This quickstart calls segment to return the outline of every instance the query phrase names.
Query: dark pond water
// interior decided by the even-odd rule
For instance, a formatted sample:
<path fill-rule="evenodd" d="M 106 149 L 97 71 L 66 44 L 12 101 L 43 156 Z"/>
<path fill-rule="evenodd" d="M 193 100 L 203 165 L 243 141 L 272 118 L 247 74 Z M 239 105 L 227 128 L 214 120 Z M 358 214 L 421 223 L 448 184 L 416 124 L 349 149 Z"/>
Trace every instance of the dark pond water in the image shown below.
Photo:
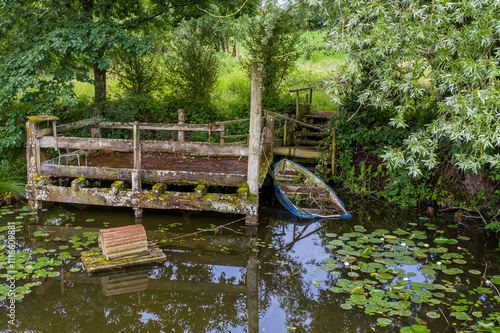
<path fill-rule="evenodd" d="M 168 241 L 180 235 L 224 225 L 241 217 L 217 214 L 145 211 L 142 223 L 149 232 L 148 237 L 161 242 L 168 261 L 162 265 L 119 270 L 109 273 L 88 275 L 78 259 L 82 248 L 95 246 L 86 243 L 86 238 L 100 228 L 134 224 L 132 211 L 100 208 L 79 209 L 73 206 L 54 205 L 37 218 L 20 206 L 1 210 L 0 226 L 17 221 L 16 250 L 21 262 L 18 266 L 18 280 L 16 284 L 20 300 L 16 301 L 14 326 L 7 315 L 9 300 L 0 296 L 0 331 L 27 332 L 399 332 L 402 326 L 404 332 L 499 331 L 499 281 L 498 242 L 477 229 L 454 222 L 452 216 L 436 214 L 433 218 L 414 211 L 388 207 L 380 203 L 347 201 L 346 205 L 354 212 L 351 220 L 298 223 L 279 207 L 263 207 L 258 228 L 254 235 L 239 221 L 219 230 Z M 3 264 L 1 271 L 5 295 L 7 266 Z M 55 275 L 36 279 L 38 285 L 21 287 L 39 276 Z M 4 246 L 8 245 L 7 228 L 1 232 Z M 5 263 L 8 249 L 4 247 L 1 262 Z"/>

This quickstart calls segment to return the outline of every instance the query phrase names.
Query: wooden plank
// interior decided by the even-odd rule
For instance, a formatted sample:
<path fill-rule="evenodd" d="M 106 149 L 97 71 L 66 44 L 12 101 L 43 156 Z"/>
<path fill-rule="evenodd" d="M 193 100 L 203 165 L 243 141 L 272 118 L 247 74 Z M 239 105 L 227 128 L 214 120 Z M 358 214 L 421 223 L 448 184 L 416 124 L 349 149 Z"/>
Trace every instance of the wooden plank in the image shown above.
<path fill-rule="evenodd" d="M 146 264 L 151 264 L 164 262 L 166 258 L 165 254 L 157 247 L 151 244 L 150 244 L 147 251 L 140 254 L 135 254 L 119 258 L 115 258 L 108 260 L 104 259 L 102 251 L 95 249 L 90 251 L 82 252 L 81 259 L 86 269 L 89 273 L 100 271 L 113 269 L 117 269 L 130 266 Z"/>
<path fill-rule="evenodd" d="M 197 155 L 224 156 L 248 156 L 248 147 L 234 144 L 207 143 L 177 142 L 167 142 L 143 141 L 142 145 L 143 151 L 150 151 L 169 152 L 193 154 Z"/>
<path fill-rule="evenodd" d="M 248 122 L 251 120 L 248 118 L 244 119 L 241 119 L 225 121 L 217 122 L 213 124 L 217 125 L 226 125 L 242 123 Z"/>
<path fill-rule="evenodd" d="M 157 209 L 177 209 L 207 211 L 213 211 L 225 213 L 240 214 L 244 214 L 256 212 L 256 207 L 254 201 L 249 201 L 240 199 L 237 194 L 228 194 L 210 193 L 210 198 L 195 198 L 193 193 L 187 192 L 166 192 L 158 197 L 155 197 L 151 191 L 144 191 L 141 195 L 137 196 L 131 191 L 122 191 L 116 194 L 116 195 L 109 193 L 109 189 L 91 188 L 85 188 L 75 192 L 69 188 L 61 186 L 48 185 L 38 188 L 27 185 L 27 191 L 33 200 L 37 200 L 72 203 L 94 205 L 120 207 L 133 207 Z"/>
<path fill-rule="evenodd" d="M 314 90 L 317 88 L 315 87 L 306 87 L 308 88 L 304 88 L 289 90 L 289 92 L 294 93 L 292 92 L 297 92 L 309 90 Z"/>
<path fill-rule="evenodd" d="M 209 126 L 202 124 L 181 124 L 183 125 L 175 124 L 149 123 L 139 123 L 141 130 L 149 130 L 172 131 L 209 131 Z M 101 128 L 124 129 L 133 129 L 133 123 L 120 123 L 106 122 L 102 122 L 100 125 Z M 222 127 L 217 124 L 212 124 L 210 129 L 211 131 L 222 132 Z"/>
<path fill-rule="evenodd" d="M 206 172 L 177 171 L 163 170 L 143 170 L 141 172 L 142 181 L 151 182 L 162 182 L 174 184 L 199 184 L 202 180 L 206 184 L 210 185 L 233 186 L 237 186 L 240 182 L 245 182 L 247 178 L 245 174 L 210 173 Z M 88 167 L 57 165 L 41 165 L 41 175 L 57 177 L 65 177 L 76 178 L 81 177 L 91 179 L 100 179 L 128 181 L 132 180 L 132 169 L 99 167 Z"/>
<path fill-rule="evenodd" d="M 299 124 L 304 127 L 305 127 L 319 131 L 322 131 L 322 128 L 297 120 L 284 115 L 278 114 L 278 113 L 266 110 L 264 110 L 270 114 L 280 118 L 285 119 Z"/>
<path fill-rule="evenodd" d="M 312 159 L 316 159 L 322 156 L 323 152 L 315 149 L 311 149 L 296 147 L 274 147 L 273 150 L 273 154 L 283 156 L 289 156 L 303 158 Z"/>
<path fill-rule="evenodd" d="M 232 139 L 241 138 L 245 138 L 249 137 L 249 134 L 244 134 L 242 135 L 225 135 L 221 137 L 223 138 Z"/>
<path fill-rule="evenodd" d="M 62 133 L 89 126 L 94 126 L 100 123 L 101 118 L 95 117 L 96 118 L 91 118 L 80 121 L 75 122 L 56 126 L 56 132 L 58 133 Z M 37 131 L 37 138 L 39 138 L 43 136 L 52 135 L 54 132 L 53 128 L 46 128 Z"/>
<path fill-rule="evenodd" d="M 109 150 L 127 152 L 133 151 L 133 140 L 110 139 L 96 138 L 88 138 L 66 137 L 62 137 L 58 138 L 58 148 L 69 149 L 99 150 Z M 43 137 L 39 139 L 41 149 L 42 148 L 54 148 L 55 146 L 54 137 Z"/>
<path fill-rule="evenodd" d="M 254 197 L 258 206 L 259 186 L 259 172 L 261 152 L 261 130 L 262 108 L 262 96 L 263 64 L 263 60 L 254 60 L 252 64 L 251 101 L 250 110 L 250 125 L 248 149 L 248 163 L 247 182 L 250 195 Z M 257 210 L 248 215 L 247 214 L 246 224 L 253 225 L 257 225 Z"/>
<path fill-rule="evenodd" d="M 172 141 L 142 141 L 142 151 L 172 152 L 216 156 L 248 156 L 248 148 L 244 146 L 213 143 L 176 142 Z M 126 152 L 133 151 L 133 140 L 90 138 L 62 137 L 64 138 L 58 138 L 58 144 L 59 148 L 95 150 L 108 150 Z M 55 144 L 53 137 L 43 137 L 39 139 L 41 148 L 53 148 Z"/>

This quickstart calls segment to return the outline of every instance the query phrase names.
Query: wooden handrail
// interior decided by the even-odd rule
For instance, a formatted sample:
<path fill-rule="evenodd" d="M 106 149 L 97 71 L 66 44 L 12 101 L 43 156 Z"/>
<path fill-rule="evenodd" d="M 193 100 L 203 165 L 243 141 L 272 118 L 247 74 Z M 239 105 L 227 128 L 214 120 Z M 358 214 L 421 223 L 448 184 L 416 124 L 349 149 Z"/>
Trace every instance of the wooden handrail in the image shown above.
<path fill-rule="evenodd" d="M 266 112 L 274 116 L 294 122 L 298 123 L 299 124 L 304 127 L 310 128 L 316 130 L 320 131 L 323 130 L 319 127 L 294 119 L 284 115 L 278 114 L 278 113 L 266 110 L 263 111 Z"/>
<path fill-rule="evenodd" d="M 317 88 L 315 87 L 306 87 L 308 88 L 303 88 L 290 90 L 288 91 L 292 93 L 293 92 L 297 92 L 309 90 L 314 90 Z"/>

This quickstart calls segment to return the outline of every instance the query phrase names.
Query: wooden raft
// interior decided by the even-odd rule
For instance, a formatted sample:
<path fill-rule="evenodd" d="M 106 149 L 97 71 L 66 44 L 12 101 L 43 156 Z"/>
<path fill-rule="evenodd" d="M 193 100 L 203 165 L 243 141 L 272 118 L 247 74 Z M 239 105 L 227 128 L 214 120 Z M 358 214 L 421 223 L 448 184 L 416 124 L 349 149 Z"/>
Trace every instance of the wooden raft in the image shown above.
<path fill-rule="evenodd" d="M 81 259 L 88 273 L 99 271 L 122 268 L 129 266 L 156 263 L 163 263 L 166 259 L 166 255 L 155 245 L 147 242 L 146 232 L 142 225 L 133 225 L 129 226 L 100 230 L 99 239 L 100 248 L 96 248 L 86 252 L 82 252 Z"/>

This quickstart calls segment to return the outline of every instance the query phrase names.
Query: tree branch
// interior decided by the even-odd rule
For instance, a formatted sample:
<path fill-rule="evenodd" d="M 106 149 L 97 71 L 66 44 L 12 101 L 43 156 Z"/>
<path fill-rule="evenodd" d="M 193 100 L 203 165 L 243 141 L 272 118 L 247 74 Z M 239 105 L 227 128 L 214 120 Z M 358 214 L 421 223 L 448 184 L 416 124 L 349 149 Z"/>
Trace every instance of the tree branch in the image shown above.
<path fill-rule="evenodd" d="M 138 20 L 133 22 L 129 22 L 125 24 L 120 28 L 124 29 L 127 29 L 135 27 L 143 23 L 151 20 L 163 14 L 170 9 L 178 7 L 184 7 L 192 5 L 201 4 L 199 3 L 205 2 L 205 0 L 201 0 L 199 1 L 189 2 L 184 4 L 172 5 L 168 7 L 165 7 L 158 12 L 147 17 L 144 17 Z"/>

